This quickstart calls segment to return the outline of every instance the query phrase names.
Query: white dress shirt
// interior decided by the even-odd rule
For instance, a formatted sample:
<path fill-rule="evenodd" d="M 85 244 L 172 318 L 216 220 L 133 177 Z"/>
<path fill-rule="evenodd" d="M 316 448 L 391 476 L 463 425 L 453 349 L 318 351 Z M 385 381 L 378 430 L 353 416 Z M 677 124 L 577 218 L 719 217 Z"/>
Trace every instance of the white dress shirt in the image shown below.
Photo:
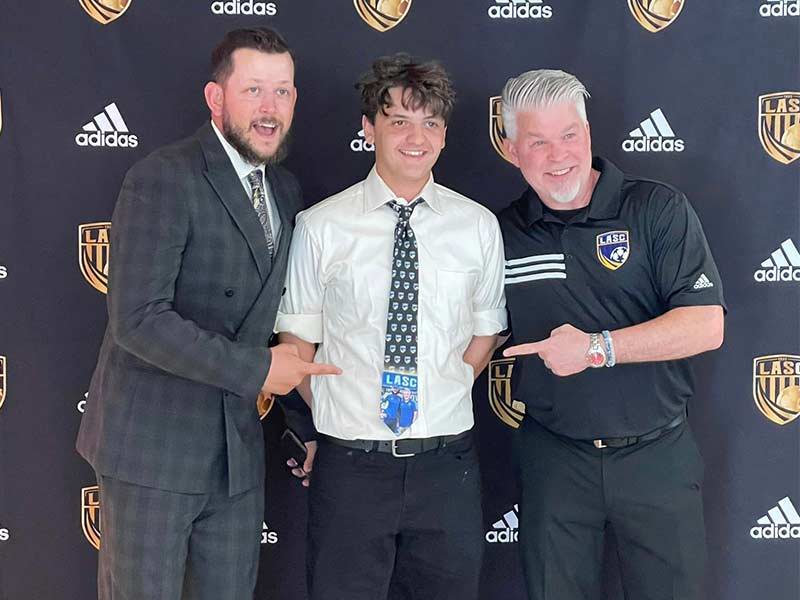
<path fill-rule="evenodd" d="M 267 208 L 275 249 L 277 249 L 281 230 L 281 223 L 278 215 L 277 208 L 271 195 L 270 187 L 266 178 L 265 167 L 263 163 L 261 165 L 255 166 L 244 160 L 238 152 L 227 140 L 212 121 L 212 127 L 220 141 L 233 166 L 235 171 L 241 182 L 248 198 L 252 201 L 253 193 L 247 177 L 252 171 L 257 169 L 261 171 Z"/>
<path fill-rule="evenodd" d="M 380 418 L 381 386 L 395 228 L 398 215 L 385 203 L 397 198 L 373 169 L 366 179 L 298 214 L 290 252 L 286 286 L 274 331 L 288 332 L 308 342 L 319 344 L 314 361 L 334 364 L 344 371 L 340 376 L 312 377 L 312 410 L 316 429 L 325 434 L 344 439 L 391 439 L 395 437 Z M 487 208 L 434 182 L 432 177 L 419 195 L 426 200 L 415 208 L 409 221 L 418 243 L 419 266 L 418 353 L 418 418 L 401 437 L 424 438 L 463 432 L 473 426 L 472 398 L 473 369 L 463 361 L 463 354 L 472 337 L 494 335 L 507 327 L 503 281 L 504 251 L 497 219 Z"/>

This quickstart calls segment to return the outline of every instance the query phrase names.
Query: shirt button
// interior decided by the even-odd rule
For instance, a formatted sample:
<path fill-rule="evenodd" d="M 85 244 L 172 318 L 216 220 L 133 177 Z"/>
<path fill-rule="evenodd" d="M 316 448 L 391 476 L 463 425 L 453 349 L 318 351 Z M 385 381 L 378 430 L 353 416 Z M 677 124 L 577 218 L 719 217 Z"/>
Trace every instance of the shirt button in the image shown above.
<path fill-rule="evenodd" d="M 235 290 L 231 288 L 226 288 L 224 292 L 225 296 L 229 298 L 234 296 L 235 294 Z"/>

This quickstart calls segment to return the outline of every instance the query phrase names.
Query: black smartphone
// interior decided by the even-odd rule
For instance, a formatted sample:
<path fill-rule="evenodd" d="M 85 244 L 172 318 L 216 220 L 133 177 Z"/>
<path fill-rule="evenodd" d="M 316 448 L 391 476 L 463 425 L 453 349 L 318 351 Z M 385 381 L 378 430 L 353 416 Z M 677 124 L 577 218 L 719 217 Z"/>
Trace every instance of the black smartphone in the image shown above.
<path fill-rule="evenodd" d="M 287 428 L 283 433 L 280 441 L 283 452 L 286 458 L 290 458 L 294 459 L 300 469 L 305 462 L 307 455 L 307 449 L 305 445 L 295 433 L 291 429 Z"/>

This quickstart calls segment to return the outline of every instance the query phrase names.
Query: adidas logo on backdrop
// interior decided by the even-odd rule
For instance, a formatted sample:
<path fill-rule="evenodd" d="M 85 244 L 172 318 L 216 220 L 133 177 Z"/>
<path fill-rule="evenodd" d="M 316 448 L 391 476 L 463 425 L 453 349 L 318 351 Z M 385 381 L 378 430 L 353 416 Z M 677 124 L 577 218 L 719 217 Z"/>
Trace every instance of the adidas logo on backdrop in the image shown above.
<path fill-rule="evenodd" d="M 273 16 L 277 14 L 277 5 L 273 2 L 265 2 L 250 0 L 230 0 L 224 1 L 214 1 L 211 5 L 211 13 L 218 15 L 248 15 Z"/>
<path fill-rule="evenodd" d="M 365 134 L 363 128 L 357 132 L 357 136 L 350 143 L 350 147 L 351 151 L 356 152 L 374 152 L 375 148 L 373 143 L 365 142 Z"/>
<path fill-rule="evenodd" d="M 82 127 L 82 131 L 75 136 L 75 141 L 78 146 L 87 147 L 107 147 L 134 148 L 138 146 L 138 139 L 136 135 L 130 133 L 126 124 L 115 103 L 108 105 L 89 122 Z"/>
<path fill-rule="evenodd" d="M 750 534 L 753 539 L 800 539 L 800 516 L 788 496 L 780 500 L 777 505 L 768 511 L 767 514 L 757 520 L 757 525 L 750 528 Z"/>
<path fill-rule="evenodd" d="M 760 283 L 767 282 L 800 282 L 800 252 L 792 240 L 789 238 L 783 241 L 778 249 L 771 253 L 770 257 L 761 263 L 761 267 L 754 272 L 754 277 L 755 281 Z"/>
<path fill-rule="evenodd" d="M 514 543 L 518 541 L 518 528 L 519 524 L 518 509 L 518 504 L 515 504 L 512 510 L 507 512 L 497 521 L 492 525 L 492 529 L 486 533 L 485 538 L 488 543 Z"/>
<path fill-rule="evenodd" d="M 494 4 L 488 8 L 488 14 L 491 19 L 548 19 L 552 17 L 553 11 L 552 7 L 543 3 L 543 0 L 494 0 Z"/>
<path fill-rule="evenodd" d="M 684 140 L 678 139 L 660 108 L 650 113 L 649 117 L 642 121 L 638 127 L 629 133 L 629 139 L 623 140 L 622 149 L 627 152 L 682 152 L 684 148 Z"/>
<path fill-rule="evenodd" d="M 759 6 L 759 15 L 762 17 L 775 17 L 800 16 L 800 0 L 767 0 Z"/>

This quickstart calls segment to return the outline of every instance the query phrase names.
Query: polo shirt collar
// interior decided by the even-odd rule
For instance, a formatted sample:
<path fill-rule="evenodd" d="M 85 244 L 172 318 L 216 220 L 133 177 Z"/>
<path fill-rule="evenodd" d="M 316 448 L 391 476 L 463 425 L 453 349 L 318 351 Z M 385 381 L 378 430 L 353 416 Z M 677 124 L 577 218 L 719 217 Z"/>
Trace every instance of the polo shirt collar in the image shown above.
<path fill-rule="evenodd" d="M 623 173 L 612 163 L 608 160 L 600 157 L 593 157 L 592 168 L 601 172 L 592 194 L 589 205 L 589 210 L 579 222 L 585 222 L 586 219 L 599 220 L 615 217 L 619 212 L 621 200 L 621 188 L 624 178 Z M 522 210 L 524 219 L 528 225 L 532 225 L 537 221 L 543 218 L 547 219 L 548 215 L 543 212 L 543 202 L 532 188 L 528 187 L 523 197 Z"/>
<path fill-rule="evenodd" d="M 370 212 L 382 206 L 392 200 L 399 200 L 401 204 L 406 204 L 405 199 L 400 198 L 393 192 L 378 174 L 374 165 L 364 182 L 364 198 L 363 202 L 364 212 Z M 418 197 L 424 198 L 426 204 L 437 213 L 441 215 L 441 202 L 434 181 L 432 174 L 431 174 L 426 184 L 421 191 Z"/>

